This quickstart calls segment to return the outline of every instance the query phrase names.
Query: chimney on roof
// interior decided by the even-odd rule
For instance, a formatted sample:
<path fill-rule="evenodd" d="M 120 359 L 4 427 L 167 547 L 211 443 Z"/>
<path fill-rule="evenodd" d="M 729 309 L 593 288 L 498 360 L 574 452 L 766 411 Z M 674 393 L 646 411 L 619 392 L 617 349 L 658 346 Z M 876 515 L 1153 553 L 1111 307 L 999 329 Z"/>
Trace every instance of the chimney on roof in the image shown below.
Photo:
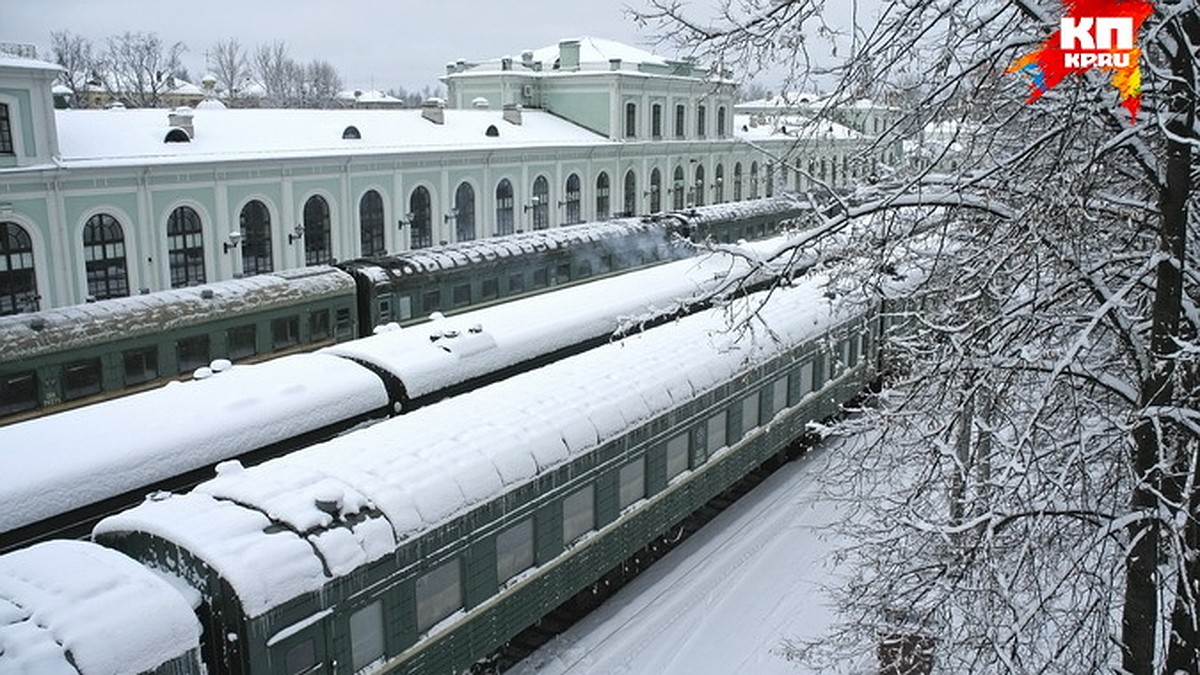
<path fill-rule="evenodd" d="M 173 128 L 178 128 L 182 130 L 187 134 L 189 139 L 194 137 L 193 110 L 189 107 L 185 106 L 181 106 L 169 112 L 168 117 L 168 125 Z"/>
<path fill-rule="evenodd" d="M 533 51 L 529 50 L 524 50 L 521 55 L 522 59 L 523 66 L 531 67 L 533 63 Z"/>
<path fill-rule="evenodd" d="M 436 97 L 427 99 L 422 105 L 422 117 L 438 125 L 444 125 L 444 114 L 445 100 Z"/>
<path fill-rule="evenodd" d="M 513 61 L 510 56 L 506 56 L 501 58 L 501 71 L 512 71 L 512 66 Z"/>
<path fill-rule="evenodd" d="M 573 38 L 559 41 L 559 68 L 563 71 L 571 71 L 578 70 L 580 66 L 580 41 Z"/>
<path fill-rule="evenodd" d="M 617 71 L 621 70 L 622 64 L 622 59 L 618 58 L 609 58 L 610 71 Z"/>
<path fill-rule="evenodd" d="M 514 103 L 506 103 L 503 107 L 502 116 L 505 121 L 515 125 L 521 125 L 523 120 L 521 107 Z"/>

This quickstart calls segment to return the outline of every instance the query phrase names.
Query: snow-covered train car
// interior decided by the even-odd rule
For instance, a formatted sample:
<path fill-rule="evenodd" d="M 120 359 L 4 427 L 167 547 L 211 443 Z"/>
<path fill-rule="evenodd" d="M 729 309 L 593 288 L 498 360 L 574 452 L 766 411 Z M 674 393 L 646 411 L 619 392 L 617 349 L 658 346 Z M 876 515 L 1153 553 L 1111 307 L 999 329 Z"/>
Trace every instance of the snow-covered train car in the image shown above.
<path fill-rule="evenodd" d="M 231 457 L 247 457 L 247 461 L 330 436 L 365 419 L 385 416 L 393 407 L 380 377 L 354 362 L 331 355 L 303 353 L 243 366 L 216 361 L 210 377 L 186 382 L 175 382 L 160 388 L 6 426 L 0 428 L 0 475 L 10 477 L 0 485 L 0 550 L 10 550 L 29 541 L 54 535 L 82 536 L 97 517 L 141 501 L 148 490 L 182 488 L 212 475 L 212 465 Z"/>
<path fill-rule="evenodd" d="M 236 636 L 213 645 L 209 669 L 274 673 L 337 666 L 353 672 L 372 667 L 403 672 L 459 672 L 635 553 L 801 435 L 809 423 L 829 416 L 872 378 L 874 309 L 834 307 L 817 279 L 745 301 L 756 311 L 745 331 L 732 330 L 726 310 L 709 310 L 247 469 L 232 463 L 189 493 L 157 499 L 100 522 L 93 537 L 149 564 L 174 570 L 193 584 L 210 605 L 202 610 L 210 634 Z"/>
<path fill-rule="evenodd" d="M 145 389 L 185 376 L 219 358 L 249 362 L 357 337 L 355 285 L 350 276 L 331 266 L 317 266 L 262 275 L 0 318 L 0 420 L 10 422 Z"/>
<path fill-rule="evenodd" d="M 113 550 L 90 543 L 56 540 L 0 556 L 0 672 L 45 675 L 200 675 L 206 672 L 200 656 L 201 625 L 187 597 L 180 593 L 183 582 L 173 585 L 158 574 Z"/>

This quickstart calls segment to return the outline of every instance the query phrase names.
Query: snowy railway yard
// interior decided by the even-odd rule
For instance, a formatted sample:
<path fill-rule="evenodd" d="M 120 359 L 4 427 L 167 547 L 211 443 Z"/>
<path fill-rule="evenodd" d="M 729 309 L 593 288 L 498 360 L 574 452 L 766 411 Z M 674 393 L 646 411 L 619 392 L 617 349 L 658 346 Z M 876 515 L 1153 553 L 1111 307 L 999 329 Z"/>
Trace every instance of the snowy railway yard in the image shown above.
<path fill-rule="evenodd" d="M 753 331 L 739 332 L 730 307 L 707 310 L 250 467 L 226 462 L 215 477 L 184 494 L 160 495 L 102 521 L 92 533 L 97 543 L 123 552 L 187 592 L 175 604 L 161 588 L 153 592 L 175 617 L 195 608 L 200 627 L 176 632 L 159 657 L 180 672 L 286 672 L 349 663 L 352 671 L 448 672 L 466 668 L 573 595 L 585 594 L 609 572 L 657 541 L 761 464 L 776 459 L 812 423 L 826 418 L 862 390 L 874 371 L 878 307 L 843 307 L 827 298 L 823 274 L 735 303 L 754 310 Z M 17 605 L 46 603 L 42 618 L 66 617 L 54 641 L 72 654 L 95 653 L 104 620 L 80 623 L 65 601 L 44 593 L 55 585 L 37 563 L 49 542 L 5 557 L 0 594 Z M 46 657 L 24 641 L 1 654 L 13 663 Z M 95 601 L 85 584 L 63 586 L 84 600 Z M 20 579 L 33 579 L 40 590 L 31 597 Z M 145 585 L 133 570 L 115 576 Z"/>
<path fill-rule="evenodd" d="M 213 374 L 205 379 L 180 383 L 0 428 L 0 469 L 8 475 L 23 475 L 24 481 L 6 483 L 0 491 L 0 552 L 54 533 L 82 536 L 96 517 L 136 503 L 149 491 L 181 489 L 210 476 L 215 463 L 237 457 L 254 462 L 384 418 L 391 412 L 407 410 L 604 342 L 623 325 L 673 313 L 747 273 L 749 261 L 760 261 L 788 241 L 786 236 L 724 248 L 738 252 L 733 256 L 722 250 L 449 317 L 436 316 L 428 322 L 401 329 L 396 325 L 374 336 L 342 343 L 312 353 L 287 356 L 248 366 L 214 363 Z M 21 449 L 44 448 L 34 457 Z"/>

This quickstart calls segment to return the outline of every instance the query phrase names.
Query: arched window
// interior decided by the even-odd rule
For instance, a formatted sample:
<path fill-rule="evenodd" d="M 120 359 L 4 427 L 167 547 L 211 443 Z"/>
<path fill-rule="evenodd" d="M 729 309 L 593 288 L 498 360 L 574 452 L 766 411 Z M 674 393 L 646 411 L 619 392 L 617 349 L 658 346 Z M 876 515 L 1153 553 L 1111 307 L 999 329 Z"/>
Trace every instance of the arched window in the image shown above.
<path fill-rule="evenodd" d="M 686 110 L 684 105 L 680 104 L 675 106 L 675 114 L 674 131 L 676 139 L 683 139 L 685 136 L 685 124 Z"/>
<path fill-rule="evenodd" d="M 766 174 L 765 197 L 772 197 L 774 193 L 774 166 L 769 163 L 766 166 Z"/>
<path fill-rule="evenodd" d="M 684 207 L 687 189 L 685 183 L 684 172 L 682 166 L 677 165 L 673 175 L 672 194 L 673 195 L 672 206 L 673 210 L 682 210 Z"/>
<path fill-rule="evenodd" d="M 733 201 L 741 201 L 743 197 L 743 188 L 742 183 L 743 175 L 742 164 L 738 161 L 735 165 L 733 173 Z"/>
<path fill-rule="evenodd" d="M 0 222 L 0 316 L 39 310 L 39 298 L 37 290 L 32 240 L 27 231 L 18 224 L 11 222 Z"/>
<path fill-rule="evenodd" d="M 607 172 L 602 172 L 597 176 L 596 187 L 596 219 L 601 220 L 609 218 L 611 205 L 610 200 L 610 180 Z"/>
<path fill-rule="evenodd" d="M 543 176 L 539 176 L 534 180 L 532 198 L 533 202 L 532 206 L 533 218 L 532 228 L 535 230 L 545 229 L 549 227 L 549 193 L 548 180 Z"/>
<path fill-rule="evenodd" d="M 717 110 L 717 118 L 716 125 L 717 123 L 716 135 L 723 138 L 726 134 L 726 110 L 724 106 L 720 106 Z"/>
<path fill-rule="evenodd" d="M 243 274 L 247 276 L 271 272 L 273 269 L 270 213 L 266 206 L 260 201 L 252 200 L 242 208 L 239 219 L 239 225 L 242 235 L 242 252 Z"/>
<path fill-rule="evenodd" d="M 656 167 L 651 171 L 649 191 L 650 195 L 650 213 L 659 213 L 662 209 L 662 175 L 660 170 Z"/>
<path fill-rule="evenodd" d="M 757 199 L 759 195 L 759 175 L 758 164 L 756 161 L 751 163 L 750 174 L 750 199 Z"/>
<path fill-rule="evenodd" d="M 714 182 L 714 190 L 713 203 L 718 204 L 724 202 L 724 170 L 722 164 L 718 164 L 715 169 Z"/>
<path fill-rule="evenodd" d="M 457 187 L 455 195 L 455 205 L 456 241 L 469 241 L 476 238 L 475 208 L 475 195 L 473 187 L 468 182 L 463 182 Z"/>
<path fill-rule="evenodd" d="M 661 104 L 656 103 L 652 105 L 652 114 L 651 121 L 652 125 L 651 134 L 652 138 L 656 140 L 661 139 L 663 126 L 663 108 Z"/>
<path fill-rule="evenodd" d="M 637 112 L 635 103 L 630 102 L 625 105 L 625 137 L 630 138 L 635 138 L 637 134 L 636 130 Z"/>
<path fill-rule="evenodd" d="M 635 214 L 637 210 L 637 184 L 636 175 L 633 170 L 629 170 L 625 175 L 624 184 L 624 215 L 631 216 Z"/>
<path fill-rule="evenodd" d="M 87 221 L 83 233 L 84 255 L 89 297 L 99 300 L 109 298 L 129 296 L 129 288 L 126 261 L 126 254 L 122 228 L 119 222 L 109 214 L 95 214 Z"/>
<path fill-rule="evenodd" d="M 368 190 L 360 200 L 360 234 L 361 256 L 380 256 L 386 254 L 384 202 L 380 193 L 374 190 Z"/>
<path fill-rule="evenodd" d="M 577 174 L 572 173 L 568 177 L 566 183 L 565 199 L 566 215 L 565 224 L 573 224 L 582 222 L 581 203 L 581 193 L 580 180 Z"/>
<path fill-rule="evenodd" d="M 303 209 L 303 217 L 305 256 L 306 265 L 327 264 L 332 262 L 331 241 L 331 226 L 330 209 L 326 200 L 317 194 L 307 200 Z"/>
<path fill-rule="evenodd" d="M 699 105 L 697 108 L 697 117 L 696 115 L 697 124 L 696 133 L 698 138 L 704 138 L 706 135 L 706 105 Z"/>
<path fill-rule="evenodd" d="M 428 189 L 423 186 L 419 186 L 410 194 L 409 209 L 411 216 L 411 249 L 417 249 L 432 246 L 431 198 Z"/>
<path fill-rule="evenodd" d="M 697 164 L 694 176 L 692 200 L 692 206 L 703 206 L 705 203 L 705 173 L 703 164 Z"/>
<path fill-rule="evenodd" d="M 514 197 L 512 183 L 507 179 L 501 179 L 496 188 L 496 235 L 506 235 L 514 233 Z"/>
<path fill-rule="evenodd" d="M 186 206 L 180 206 L 172 211 L 168 219 L 168 251 L 169 271 L 172 288 L 180 288 L 205 283 L 203 236 L 200 218 L 195 210 Z"/>

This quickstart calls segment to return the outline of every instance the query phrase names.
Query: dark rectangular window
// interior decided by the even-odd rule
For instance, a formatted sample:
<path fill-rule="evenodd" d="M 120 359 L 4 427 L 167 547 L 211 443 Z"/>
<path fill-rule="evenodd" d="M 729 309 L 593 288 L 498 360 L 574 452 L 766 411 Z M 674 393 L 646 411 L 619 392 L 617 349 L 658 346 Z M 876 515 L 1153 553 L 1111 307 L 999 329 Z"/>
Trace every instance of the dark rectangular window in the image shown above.
<path fill-rule="evenodd" d="M 336 337 L 339 341 L 353 338 L 353 324 L 350 308 L 340 308 L 336 310 L 335 329 Z"/>
<path fill-rule="evenodd" d="M 101 364 L 99 359 L 84 360 L 68 364 L 63 367 L 62 376 L 64 400 L 71 400 L 81 398 L 98 393 L 102 390 Z"/>
<path fill-rule="evenodd" d="M 508 295 L 523 293 L 525 289 L 525 280 L 523 274 L 518 273 L 508 276 Z"/>
<path fill-rule="evenodd" d="M 533 288 L 541 288 L 549 285 L 549 270 L 544 268 L 534 270 L 533 277 Z"/>
<path fill-rule="evenodd" d="M 123 354 L 125 378 L 126 385 L 133 385 L 157 379 L 159 373 L 158 364 L 158 351 L 156 346 L 124 351 Z"/>
<path fill-rule="evenodd" d="M 578 277 L 582 279 L 593 275 L 593 267 L 590 260 L 584 260 L 579 263 Z"/>
<path fill-rule="evenodd" d="M 296 345 L 300 343 L 299 316 L 291 316 L 271 320 L 272 350 L 276 351 Z"/>
<path fill-rule="evenodd" d="M 257 330 L 255 325 L 240 326 L 229 329 L 227 333 L 228 353 L 228 358 L 235 361 L 256 355 L 258 351 L 257 346 Z"/>
<path fill-rule="evenodd" d="M 9 108 L 6 104 L 0 104 L 0 154 L 10 155 L 15 154 L 15 149 L 13 141 Z"/>
<path fill-rule="evenodd" d="M 427 314 L 441 309 L 441 298 L 439 289 L 425 292 L 423 299 L 423 311 Z"/>
<path fill-rule="evenodd" d="M 489 279 L 484 279 L 481 284 L 481 299 L 486 300 L 495 299 L 499 297 L 499 282 L 498 278 L 491 278 Z"/>
<path fill-rule="evenodd" d="M 309 341 L 316 342 L 328 339 L 331 335 L 330 314 L 328 310 L 321 310 L 310 313 L 309 318 Z"/>
<path fill-rule="evenodd" d="M 565 283 L 570 281 L 572 277 L 571 272 L 571 268 L 569 263 L 561 263 L 556 269 L 554 282 L 557 284 Z"/>
<path fill-rule="evenodd" d="M 210 343 L 208 335 L 201 335 L 182 339 L 176 342 L 179 367 L 179 372 L 184 373 L 209 364 L 210 360 Z"/>
<path fill-rule="evenodd" d="M 469 283 L 455 286 L 452 291 L 452 301 L 454 307 L 459 307 L 471 304 L 471 288 Z"/>
<path fill-rule="evenodd" d="M 10 414 L 36 408 L 39 403 L 37 380 L 35 372 L 30 371 L 8 375 L 0 380 L 0 414 Z"/>

